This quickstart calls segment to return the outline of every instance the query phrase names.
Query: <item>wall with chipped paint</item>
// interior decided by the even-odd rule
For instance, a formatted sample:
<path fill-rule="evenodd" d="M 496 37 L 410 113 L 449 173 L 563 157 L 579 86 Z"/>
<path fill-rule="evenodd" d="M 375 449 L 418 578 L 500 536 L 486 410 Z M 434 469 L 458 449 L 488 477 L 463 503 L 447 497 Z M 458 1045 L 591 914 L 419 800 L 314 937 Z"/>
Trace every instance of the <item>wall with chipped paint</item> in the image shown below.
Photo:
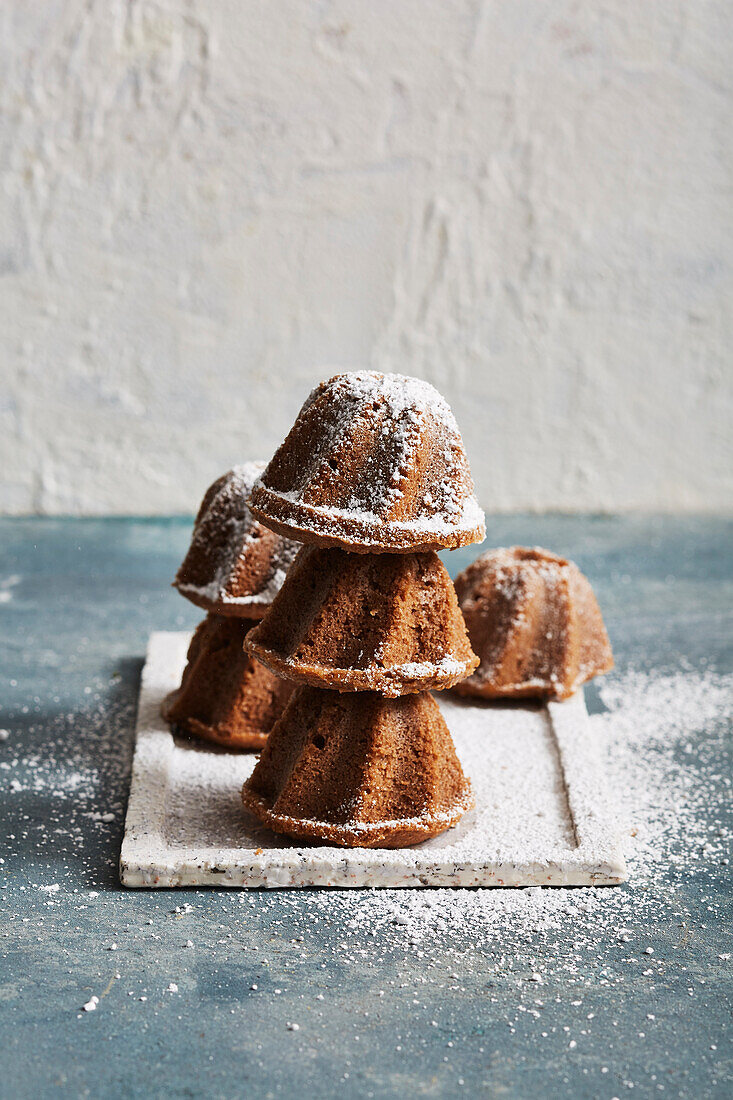
<path fill-rule="evenodd" d="M 446 394 L 465 433 L 482 502 L 490 509 L 718 509 L 732 505 L 731 356 L 733 289 L 730 192 L 733 7 L 725 2 L 575 2 L 440 0 L 247 0 L 131 2 L 124 0 L 7 0 L 0 8 L 0 506 L 6 512 L 167 512 L 193 509 L 207 483 L 237 459 L 271 454 L 312 384 L 337 366 L 393 369 L 429 378 Z"/>

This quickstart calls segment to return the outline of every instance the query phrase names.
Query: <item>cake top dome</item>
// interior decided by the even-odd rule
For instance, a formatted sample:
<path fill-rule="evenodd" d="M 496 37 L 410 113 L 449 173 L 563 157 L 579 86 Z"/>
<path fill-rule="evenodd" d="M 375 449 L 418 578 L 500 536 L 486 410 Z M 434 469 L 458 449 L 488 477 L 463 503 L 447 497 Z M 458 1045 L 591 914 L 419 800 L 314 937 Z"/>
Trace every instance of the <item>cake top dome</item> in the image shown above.
<path fill-rule="evenodd" d="M 249 462 L 234 467 L 211 485 L 204 496 L 196 518 L 190 547 L 173 583 L 182 595 L 209 612 L 245 618 L 261 618 L 281 586 L 287 571 L 299 548 L 297 544 L 269 530 L 255 519 L 246 503 L 254 483 L 266 466 L 261 462 Z"/>
<path fill-rule="evenodd" d="M 247 649 L 276 674 L 304 683 L 340 691 L 377 691 L 388 697 L 447 688 L 469 675 L 480 663 L 471 648 L 452 582 L 443 564 L 434 552 L 356 555 L 339 549 L 303 546 L 269 612 L 247 637 Z"/>
<path fill-rule="evenodd" d="M 598 604 L 590 584 L 575 564 L 542 548 L 514 547 L 487 551 L 457 577 L 455 585 L 473 649 L 480 657 L 479 669 L 455 688 L 461 693 L 489 697 L 568 698 L 583 682 L 614 667 L 612 652 Z"/>
<path fill-rule="evenodd" d="M 485 533 L 483 513 L 478 504 L 462 439 L 452 412 L 442 396 L 427 382 L 407 376 L 367 371 L 339 374 L 317 386 L 306 400 L 290 432 L 256 484 L 250 501 L 253 513 L 274 529 L 301 541 L 341 547 L 358 553 L 430 550 L 455 547 L 482 540 Z"/>

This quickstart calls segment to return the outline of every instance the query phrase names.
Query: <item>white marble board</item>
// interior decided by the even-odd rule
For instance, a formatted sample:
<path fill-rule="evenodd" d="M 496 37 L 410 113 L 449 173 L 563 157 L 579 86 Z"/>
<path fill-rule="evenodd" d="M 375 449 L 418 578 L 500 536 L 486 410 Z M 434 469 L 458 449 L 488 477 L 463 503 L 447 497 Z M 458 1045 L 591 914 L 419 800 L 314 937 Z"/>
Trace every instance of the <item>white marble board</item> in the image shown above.
<path fill-rule="evenodd" d="M 608 807 L 596 734 L 589 723 L 582 691 L 568 701 L 541 706 L 473 703 L 437 694 L 464 769 L 473 781 L 476 805 L 454 829 L 412 848 L 397 851 L 301 845 L 271 833 L 243 810 L 239 791 L 257 759 L 253 753 L 233 753 L 174 735 L 160 715 L 161 700 L 179 684 L 190 634 L 158 631 L 151 636 L 141 683 L 131 789 L 120 861 L 120 880 L 129 887 L 215 886 L 238 887 L 364 887 L 614 885 L 625 880 L 626 871 L 612 810 Z"/>

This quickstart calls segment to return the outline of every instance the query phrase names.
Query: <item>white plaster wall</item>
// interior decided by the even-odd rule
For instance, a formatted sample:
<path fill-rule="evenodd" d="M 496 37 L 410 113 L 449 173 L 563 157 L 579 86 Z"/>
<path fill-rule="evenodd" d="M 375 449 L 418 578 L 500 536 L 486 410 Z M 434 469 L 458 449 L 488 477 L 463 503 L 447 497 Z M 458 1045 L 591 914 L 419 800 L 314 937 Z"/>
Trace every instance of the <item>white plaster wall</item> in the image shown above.
<path fill-rule="evenodd" d="M 593 4 L 540 0 L 189 0 L 131 3 L 127 0 L 4 0 L 0 14 L 0 509 L 9 512 L 168 512 L 194 509 L 207 483 L 236 460 L 272 454 L 312 384 L 338 366 L 393 369 L 429 378 L 447 395 L 463 428 L 482 502 L 491 509 L 715 509 L 732 505 L 731 354 L 733 287 L 730 194 L 733 6 L 725 0 L 611 0 Z"/>

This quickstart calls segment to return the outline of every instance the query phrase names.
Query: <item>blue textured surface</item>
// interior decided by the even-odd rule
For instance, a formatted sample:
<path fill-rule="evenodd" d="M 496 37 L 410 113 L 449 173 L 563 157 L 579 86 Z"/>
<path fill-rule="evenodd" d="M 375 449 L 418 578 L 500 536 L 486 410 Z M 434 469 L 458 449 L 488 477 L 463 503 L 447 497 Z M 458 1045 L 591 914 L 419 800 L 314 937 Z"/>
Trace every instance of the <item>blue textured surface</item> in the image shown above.
<path fill-rule="evenodd" d="M 0 670 L 2 689 L 0 725 L 10 734 L 0 745 L 3 833 L 0 1013 L 4 1054 L 0 1083 L 1 1096 L 341 1096 L 675 1096 L 701 1098 L 730 1096 L 730 954 L 733 950 L 730 869 L 716 854 L 701 857 L 693 877 L 665 870 L 651 882 L 593 894 L 593 914 L 576 933 L 572 924 L 581 893 L 574 891 L 565 930 L 533 929 L 530 922 L 463 925 L 450 934 L 411 935 L 409 929 L 377 922 L 386 902 L 368 891 L 247 894 L 218 891 L 128 892 L 119 887 L 116 870 L 129 777 L 135 699 L 145 643 L 151 630 L 192 627 L 200 615 L 168 586 L 189 538 L 190 520 L 29 520 L 0 522 Z M 508 517 L 489 521 L 490 544 L 538 543 L 573 557 L 594 582 L 621 669 L 675 672 L 733 668 L 731 522 L 711 519 Z M 709 790 L 709 835 L 730 835 L 730 737 L 689 745 Z M 628 942 L 619 942 L 602 914 L 625 896 Z M 446 556 L 453 574 L 476 554 L 476 548 Z M 646 891 L 645 915 L 634 925 L 634 891 Z M 638 961 L 645 942 L 655 946 L 646 977 Z M 95 1012 L 79 1013 L 92 994 L 101 998 Z M 590 689 L 591 708 L 601 708 L 598 692 Z M 531 985 L 533 970 L 545 975 L 541 985 Z"/>

